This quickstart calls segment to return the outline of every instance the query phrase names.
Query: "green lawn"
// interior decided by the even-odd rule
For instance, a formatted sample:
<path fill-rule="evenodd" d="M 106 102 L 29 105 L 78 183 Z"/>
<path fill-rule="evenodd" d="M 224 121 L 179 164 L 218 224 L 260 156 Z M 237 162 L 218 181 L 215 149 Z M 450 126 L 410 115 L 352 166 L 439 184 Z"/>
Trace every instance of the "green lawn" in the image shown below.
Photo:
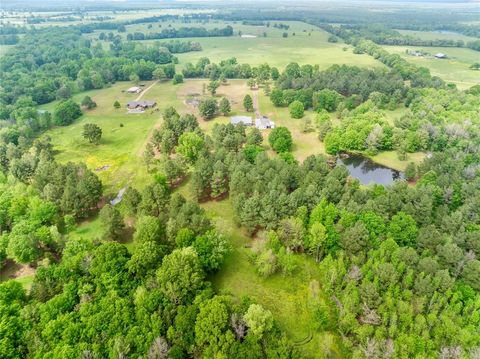
<path fill-rule="evenodd" d="M 466 48 L 436 47 L 395 46 L 382 46 L 389 52 L 399 54 L 408 61 L 418 66 L 429 68 L 432 75 L 438 76 L 448 82 L 456 84 L 459 89 L 465 89 L 480 83 L 480 71 L 475 71 L 468 68 L 475 62 L 480 62 L 480 53 L 476 51 Z M 415 50 L 430 54 L 430 56 L 420 57 L 412 56 L 407 54 L 405 50 Z M 447 55 L 449 59 L 437 59 L 432 56 L 437 53 L 443 53 Z"/>
<path fill-rule="evenodd" d="M 380 164 L 399 171 L 405 171 L 407 165 L 412 162 L 418 165 L 422 162 L 426 155 L 426 154 L 422 152 L 410 153 L 407 154 L 407 160 L 403 161 L 399 159 L 396 151 L 385 151 L 371 157 L 372 160 Z"/>

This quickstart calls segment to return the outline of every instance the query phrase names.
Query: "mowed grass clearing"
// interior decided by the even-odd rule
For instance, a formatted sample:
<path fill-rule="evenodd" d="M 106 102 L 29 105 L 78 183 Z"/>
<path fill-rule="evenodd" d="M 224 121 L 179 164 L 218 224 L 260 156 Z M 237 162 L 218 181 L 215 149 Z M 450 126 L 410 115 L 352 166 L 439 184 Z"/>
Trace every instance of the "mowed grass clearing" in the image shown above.
<path fill-rule="evenodd" d="M 128 184 L 133 184 L 140 189 L 147 183 L 150 177 L 147 172 L 142 156 L 148 137 L 152 130 L 161 120 L 161 113 L 167 106 L 178 106 L 182 103 L 177 101 L 175 87 L 169 82 L 155 84 L 141 99 L 156 100 L 158 111 L 148 110 L 141 114 L 127 114 L 126 103 L 136 99 L 137 94 L 129 94 L 122 92 L 134 84 L 127 82 L 119 82 L 108 88 L 85 92 L 78 94 L 72 98 L 79 103 L 87 94 L 97 103 L 97 108 L 84 112 L 83 116 L 72 124 L 64 127 L 56 127 L 46 132 L 43 136 L 49 136 L 57 153 L 56 157 L 59 162 L 85 162 L 89 168 L 95 171 L 102 181 L 106 188 L 105 193 L 114 193 Z M 94 123 L 102 128 L 103 134 L 99 145 L 91 144 L 82 137 L 83 127 L 85 123 Z M 113 104 L 116 99 L 123 105 L 120 109 L 114 109 Z M 56 103 L 52 103 L 41 107 L 52 111 Z M 145 82 L 146 87 L 152 82 Z"/>
<path fill-rule="evenodd" d="M 432 75 L 440 77 L 447 82 L 456 84 L 459 89 L 465 89 L 475 85 L 480 84 L 480 71 L 475 71 L 468 68 L 475 62 L 480 62 L 480 53 L 471 49 L 465 48 L 439 47 L 403 46 L 382 46 L 390 53 L 398 54 L 408 61 L 420 67 L 425 67 L 429 69 Z M 419 57 L 413 56 L 406 53 L 407 50 L 413 51 L 415 50 L 430 54 L 429 56 Z M 437 59 L 433 57 L 436 53 L 443 53 L 447 55 L 448 59 Z"/>

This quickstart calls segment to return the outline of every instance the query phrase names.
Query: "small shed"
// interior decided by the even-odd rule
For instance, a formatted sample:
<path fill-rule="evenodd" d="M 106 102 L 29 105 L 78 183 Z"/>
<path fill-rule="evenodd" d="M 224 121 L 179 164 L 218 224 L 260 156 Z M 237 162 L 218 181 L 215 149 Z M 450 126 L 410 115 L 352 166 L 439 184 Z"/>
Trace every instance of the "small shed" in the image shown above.
<path fill-rule="evenodd" d="M 435 57 L 435 58 L 439 59 L 443 59 L 447 58 L 447 55 L 443 53 L 438 53 L 434 55 Z"/>
<path fill-rule="evenodd" d="M 137 94 L 141 92 L 143 90 L 140 87 L 136 86 L 132 87 L 131 87 L 125 92 L 130 93 L 137 93 Z"/>
<path fill-rule="evenodd" d="M 261 116 L 263 117 L 257 118 L 255 120 L 255 126 L 260 130 L 272 129 L 275 128 L 275 123 L 265 116 Z"/>
<path fill-rule="evenodd" d="M 232 116 L 230 119 L 231 124 L 236 125 L 242 124 L 246 126 L 250 126 L 254 124 L 253 123 L 252 117 L 248 116 Z"/>

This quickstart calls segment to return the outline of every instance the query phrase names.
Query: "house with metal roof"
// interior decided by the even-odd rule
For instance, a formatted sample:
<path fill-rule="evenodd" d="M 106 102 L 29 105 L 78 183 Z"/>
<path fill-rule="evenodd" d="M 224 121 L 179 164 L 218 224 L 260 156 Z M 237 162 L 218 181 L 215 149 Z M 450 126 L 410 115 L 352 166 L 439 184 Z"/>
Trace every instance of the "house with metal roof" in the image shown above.
<path fill-rule="evenodd" d="M 447 55 L 443 53 L 438 53 L 434 55 L 435 57 L 435 58 L 439 59 L 443 59 L 447 58 Z"/>
<path fill-rule="evenodd" d="M 232 116 L 230 119 L 230 123 L 234 125 L 237 125 L 242 124 L 246 126 L 250 126 L 254 124 L 253 123 L 252 117 L 248 116 Z"/>
<path fill-rule="evenodd" d="M 156 102 L 155 101 L 145 100 L 143 101 L 131 101 L 127 103 L 127 107 L 131 110 L 133 109 L 140 110 L 144 110 L 148 108 L 152 108 L 156 106 Z"/>

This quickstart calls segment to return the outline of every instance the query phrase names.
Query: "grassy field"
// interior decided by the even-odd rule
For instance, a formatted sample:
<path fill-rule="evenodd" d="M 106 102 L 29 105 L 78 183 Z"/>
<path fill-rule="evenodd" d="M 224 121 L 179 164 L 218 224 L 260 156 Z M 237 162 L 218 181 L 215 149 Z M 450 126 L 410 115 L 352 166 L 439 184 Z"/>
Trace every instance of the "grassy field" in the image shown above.
<path fill-rule="evenodd" d="M 291 62 L 297 62 L 301 64 L 317 64 L 322 70 L 334 64 L 346 64 L 367 67 L 380 67 L 385 66 L 378 61 L 367 55 L 354 55 L 351 47 L 343 43 L 331 43 L 327 41 L 329 34 L 322 30 L 306 23 L 293 21 L 278 21 L 291 27 L 287 30 L 278 29 L 273 27 L 273 20 L 270 27 L 244 25 L 240 22 L 211 21 L 207 23 L 198 22 L 184 23 L 176 21 L 152 23 L 152 28 L 148 28 L 149 24 L 137 24 L 127 26 L 127 32 L 121 36 L 137 31 L 146 33 L 157 32 L 169 27 L 176 28 L 187 26 L 191 27 L 220 28 L 229 25 L 233 27 L 235 36 L 229 37 L 197 38 L 189 38 L 177 39 L 183 41 L 193 40 L 200 43 L 203 50 L 199 52 L 192 52 L 180 54 L 176 54 L 180 62 L 180 66 L 188 62 L 196 63 L 199 57 L 208 57 L 213 63 L 235 56 L 239 63 L 247 63 L 255 66 L 264 63 L 282 68 Z M 154 40 L 138 41 L 143 44 L 152 44 L 158 42 L 170 41 L 170 39 Z M 84 35 L 92 39 L 97 39 L 101 31 L 97 31 L 93 33 Z M 239 30 L 244 35 L 257 36 L 252 38 L 239 37 Z M 283 32 L 289 33 L 287 38 L 282 37 Z M 109 43 L 102 42 L 105 47 Z"/>
<path fill-rule="evenodd" d="M 407 154 L 407 159 L 404 161 L 399 159 L 396 151 L 385 151 L 373 156 L 369 156 L 373 161 L 385 166 L 389 167 L 398 171 L 404 171 L 409 163 L 412 162 L 418 165 L 422 162 L 426 155 L 426 154 L 422 152 L 410 153 Z"/>
<path fill-rule="evenodd" d="M 422 66 L 430 69 L 432 75 L 438 76 L 448 82 L 456 84 L 459 89 L 465 89 L 480 83 L 480 71 L 475 71 L 468 68 L 475 62 L 480 62 L 480 53 L 470 49 L 466 48 L 436 47 L 391 46 L 384 46 L 385 49 L 391 53 L 395 53 L 400 55 L 408 61 L 418 66 Z M 431 56 L 417 57 L 406 54 L 406 50 L 416 50 L 429 54 Z M 439 52 L 444 53 L 449 57 L 446 59 L 437 59 L 432 56 Z"/>
<path fill-rule="evenodd" d="M 459 33 L 444 31 L 426 31 L 404 30 L 396 30 L 403 35 L 411 36 L 417 38 L 424 40 L 435 40 L 439 39 L 446 40 L 462 40 L 466 42 L 471 41 L 477 40 L 477 38 L 464 35 Z"/>

